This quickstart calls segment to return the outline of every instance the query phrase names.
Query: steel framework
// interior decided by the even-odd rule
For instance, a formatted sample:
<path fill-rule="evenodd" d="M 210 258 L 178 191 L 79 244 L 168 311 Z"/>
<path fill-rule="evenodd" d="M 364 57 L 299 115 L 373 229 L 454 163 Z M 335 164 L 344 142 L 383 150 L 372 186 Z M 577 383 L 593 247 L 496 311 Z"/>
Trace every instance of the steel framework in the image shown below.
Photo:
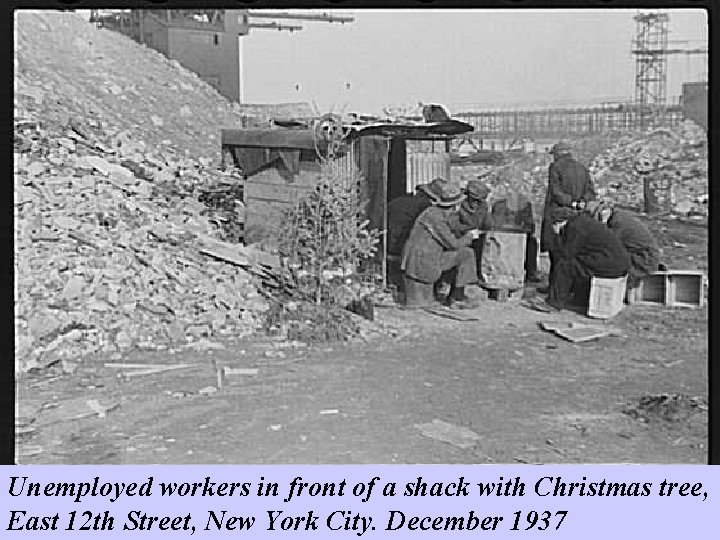
<path fill-rule="evenodd" d="M 668 13 L 660 11 L 638 13 L 634 18 L 636 25 L 636 35 L 633 45 L 632 52 L 636 59 L 635 82 L 635 104 L 653 109 L 665 107 L 667 100 L 667 70 L 668 48 Z"/>

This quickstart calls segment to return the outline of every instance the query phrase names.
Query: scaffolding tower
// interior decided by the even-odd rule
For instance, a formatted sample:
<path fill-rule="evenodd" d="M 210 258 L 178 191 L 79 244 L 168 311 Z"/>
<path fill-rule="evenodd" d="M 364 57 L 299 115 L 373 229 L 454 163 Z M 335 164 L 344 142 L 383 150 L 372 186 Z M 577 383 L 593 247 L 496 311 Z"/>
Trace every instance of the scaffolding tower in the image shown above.
<path fill-rule="evenodd" d="M 635 80 L 635 103 L 648 111 L 653 111 L 664 108 L 667 103 L 667 72 L 668 50 L 668 13 L 661 11 L 638 13 L 634 18 L 636 25 L 636 34 L 632 51 L 636 61 Z"/>

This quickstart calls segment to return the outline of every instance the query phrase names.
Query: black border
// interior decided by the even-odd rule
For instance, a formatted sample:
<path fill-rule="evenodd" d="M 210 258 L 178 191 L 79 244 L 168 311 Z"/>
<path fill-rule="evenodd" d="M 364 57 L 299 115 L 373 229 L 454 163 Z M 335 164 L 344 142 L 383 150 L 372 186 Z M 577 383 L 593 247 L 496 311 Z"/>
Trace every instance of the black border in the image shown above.
<path fill-rule="evenodd" d="M 714 105 L 720 102 L 718 88 L 714 83 L 718 69 L 716 36 L 713 31 L 719 25 L 720 11 L 717 0 L 675 0 L 626 2 L 618 0 L 588 0 L 584 1 L 546 0 L 473 0 L 464 2 L 459 0 L 313 0 L 299 1 L 255 0 L 235 1 L 169 0 L 134 0 L 117 2 L 78 0 L 12 0 L 2 4 L 2 35 L 6 42 L 4 60 L 5 74 L 14 73 L 13 63 L 14 47 L 13 41 L 14 9 L 158 8 L 163 7 L 253 8 L 309 8 L 332 9 L 389 8 L 515 8 L 631 9 L 646 8 L 682 8 L 705 9 L 708 13 L 710 57 L 709 68 L 709 112 L 710 178 L 714 170 L 720 170 L 719 154 L 714 135 L 718 127 L 718 110 Z M 0 240 L 3 252 L 7 254 L 0 263 L 0 278 L 2 282 L 2 315 L 7 333 L 1 343 L 0 359 L 4 372 L 0 373 L 0 464 L 13 464 L 14 459 L 15 376 L 14 371 L 14 312 L 13 217 L 12 168 L 5 180 L 0 201 L 6 210 L 0 213 L 3 225 L 0 229 Z M 709 419 L 708 424 L 708 464 L 720 465 L 720 365 L 713 361 L 716 340 L 710 338 L 708 360 Z M 720 211 L 720 187 L 710 182 L 709 248 L 708 273 L 711 282 L 709 304 L 710 329 L 719 305 L 718 289 L 712 285 L 718 252 L 713 248 L 714 232 L 720 224 L 717 216 Z M 6 130 L 5 144 L 1 146 L 4 156 L 2 163 L 9 167 L 13 164 L 12 145 L 12 77 L 5 77 L 2 95 L 3 101 L 11 106 L 2 109 L 5 116 L 2 126 Z"/>

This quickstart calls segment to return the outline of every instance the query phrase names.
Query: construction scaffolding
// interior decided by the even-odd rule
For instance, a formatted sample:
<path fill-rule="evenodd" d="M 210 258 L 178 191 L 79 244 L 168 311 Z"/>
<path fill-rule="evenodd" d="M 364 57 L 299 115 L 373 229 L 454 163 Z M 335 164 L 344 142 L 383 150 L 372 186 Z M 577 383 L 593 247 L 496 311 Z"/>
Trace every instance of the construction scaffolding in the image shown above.
<path fill-rule="evenodd" d="M 635 104 L 650 109 L 661 109 L 666 105 L 667 97 L 668 22 L 669 18 L 667 13 L 660 11 L 638 13 L 634 18 L 636 25 L 636 35 L 633 45 L 632 52 L 636 59 L 635 88 Z"/>

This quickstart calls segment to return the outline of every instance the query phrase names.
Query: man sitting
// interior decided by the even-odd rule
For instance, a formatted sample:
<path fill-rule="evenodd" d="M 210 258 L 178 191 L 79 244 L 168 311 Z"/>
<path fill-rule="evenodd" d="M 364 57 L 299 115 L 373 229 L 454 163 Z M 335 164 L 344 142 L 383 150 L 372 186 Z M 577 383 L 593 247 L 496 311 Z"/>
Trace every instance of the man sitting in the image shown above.
<path fill-rule="evenodd" d="M 469 180 L 464 191 L 466 197 L 462 202 L 460 206 L 459 212 L 451 217 L 452 225 L 452 229 L 456 236 L 461 237 L 469 231 L 476 229 L 483 231 L 492 230 L 493 222 L 487 202 L 490 191 L 488 187 L 479 180 Z M 476 267 L 479 272 L 481 266 L 483 241 L 479 238 L 472 242 L 471 246 L 475 254 L 476 260 Z"/>
<path fill-rule="evenodd" d="M 437 178 L 428 184 L 417 185 L 415 194 L 403 195 L 394 199 L 388 203 L 387 208 L 388 221 L 387 226 L 387 254 L 393 256 L 401 256 L 403 247 L 417 218 L 424 210 L 428 208 L 439 195 L 442 185 L 447 184 L 443 178 Z"/>
<path fill-rule="evenodd" d="M 553 231 L 559 238 L 558 259 L 554 269 L 555 275 L 550 285 L 547 303 L 555 309 L 563 309 L 570 304 L 571 293 L 575 292 L 575 300 L 582 305 L 587 305 L 590 285 L 590 279 L 594 276 L 602 278 L 618 278 L 627 274 L 630 267 L 630 257 L 618 238 L 610 229 L 586 213 L 575 215 L 573 211 L 567 208 L 558 208 L 553 215 Z"/>
<path fill-rule="evenodd" d="M 630 270 L 628 276 L 628 288 L 634 288 L 638 286 L 641 278 L 659 269 L 659 262 L 660 254 L 657 242 L 648 229 L 643 223 L 628 212 L 614 207 L 610 201 L 605 201 L 594 210 L 599 220 L 607 225 L 618 237 L 621 243 L 630 256 Z"/>
<path fill-rule="evenodd" d="M 444 272 L 454 269 L 454 274 L 449 295 L 446 300 L 446 305 L 459 308 L 469 308 L 474 307 L 465 295 L 465 286 L 478 282 L 475 255 L 469 245 L 481 234 L 475 229 L 468 231 L 460 238 L 456 237 L 451 228 L 454 213 L 457 213 L 464 196 L 457 187 L 446 183 L 441 189 L 439 198 L 417 218 L 403 249 L 402 262 L 401 267 L 407 277 L 423 283 L 435 284 Z"/>

